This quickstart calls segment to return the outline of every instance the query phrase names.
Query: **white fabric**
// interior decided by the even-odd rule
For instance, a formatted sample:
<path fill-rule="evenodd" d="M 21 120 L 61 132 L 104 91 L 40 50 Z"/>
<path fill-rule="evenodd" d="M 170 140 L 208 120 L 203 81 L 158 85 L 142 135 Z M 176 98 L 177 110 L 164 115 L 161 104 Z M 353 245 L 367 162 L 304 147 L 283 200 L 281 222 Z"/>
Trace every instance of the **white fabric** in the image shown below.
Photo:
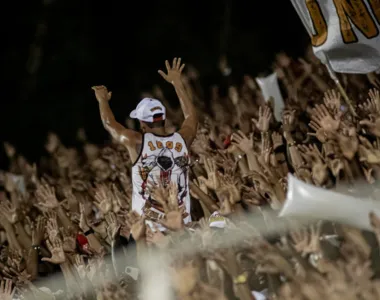
<path fill-rule="evenodd" d="M 185 209 L 188 215 L 184 220 L 185 224 L 191 221 L 190 212 L 189 176 L 188 172 L 190 159 L 188 150 L 185 142 L 181 135 L 177 133 L 166 136 L 160 136 L 149 133 L 143 135 L 143 143 L 140 156 L 132 168 L 132 181 L 133 185 L 132 204 L 132 209 L 142 215 L 145 204 L 149 201 L 148 205 L 152 205 L 151 210 L 163 216 L 163 211 L 151 197 L 147 189 L 148 185 L 160 184 L 165 186 L 174 181 L 178 187 L 178 196 L 179 206 L 185 205 Z M 163 231 L 163 227 L 159 226 L 159 229 Z"/>
<path fill-rule="evenodd" d="M 291 0 L 309 34 L 316 36 L 316 27 L 313 23 L 308 7 L 314 12 L 313 15 L 320 15 L 319 10 L 324 18 L 317 18 L 321 21 L 315 24 L 322 24 L 320 27 L 319 37 L 323 36 L 327 28 L 327 38 L 321 38 L 319 43 L 314 42 L 313 48 L 316 55 L 324 64 L 327 57 L 333 70 L 337 72 L 348 73 L 358 73 L 363 74 L 373 72 L 380 68 L 380 15 L 378 20 L 368 0 L 357 1 L 339 0 Z M 340 21 L 338 11 L 342 12 Z M 347 40 L 344 40 L 343 33 L 345 34 Z M 363 28 L 368 28 L 368 31 L 363 31 Z M 364 24 L 358 28 L 357 24 Z M 348 23 L 342 22 L 348 19 Z M 374 6 L 379 5 L 374 2 Z"/>
<path fill-rule="evenodd" d="M 282 112 L 284 108 L 284 101 L 282 96 L 280 90 L 278 83 L 277 75 L 278 74 L 274 73 L 264 78 L 256 78 L 256 81 L 260 87 L 261 90 L 265 100 L 267 103 L 272 97 L 274 101 L 274 114 L 275 118 L 278 122 L 282 120 Z"/>
<path fill-rule="evenodd" d="M 372 230 L 370 222 L 369 213 L 372 211 L 380 216 L 380 203 L 374 200 L 362 198 L 362 199 L 320 188 L 303 182 L 290 174 L 288 176 L 288 185 L 286 201 L 282 209 L 279 214 L 280 217 L 300 217 L 306 220 L 317 220 L 321 219 L 339 223 L 345 224 L 365 230 Z"/>
<path fill-rule="evenodd" d="M 20 193 L 25 194 L 26 192 L 25 184 L 25 180 L 23 175 L 18 175 L 10 174 L 11 179 L 17 188 Z"/>
<path fill-rule="evenodd" d="M 140 101 L 135 110 L 134 110 L 130 113 L 130 117 L 134 119 L 137 119 L 146 122 L 152 122 L 154 121 L 153 116 L 156 114 L 163 114 L 163 120 L 165 120 L 166 116 L 166 110 L 162 103 L 159 100 L 150 98 L 145 98 Z"/>

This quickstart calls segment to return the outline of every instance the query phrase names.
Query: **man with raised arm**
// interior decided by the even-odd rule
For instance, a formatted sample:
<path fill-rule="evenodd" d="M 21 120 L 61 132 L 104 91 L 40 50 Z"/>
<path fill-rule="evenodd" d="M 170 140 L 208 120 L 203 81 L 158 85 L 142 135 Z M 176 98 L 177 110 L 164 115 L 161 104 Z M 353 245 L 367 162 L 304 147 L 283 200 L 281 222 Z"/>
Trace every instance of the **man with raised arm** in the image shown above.
<path fill-rule="evenodd" d="M 190 201 L 188 169 L 189 165 L 189 148 L 196 135 L 198 123 L 194 106 L 187 94 L 181 79 L 181 73 L 185 65 L 181 63 L 181 59 L 174 58 L 172 65 L 166 60 L 167 74 L 160 70 L 159 73 L 165 80 L 173 85 L 180 102 L 184 117 L 184 121 L 180 130 L 174 133 L 168 133 L 165 127 L 166 110 L 160 101 L 152 98 L 144 98 L 130 114 L 131 118 L 139 120 L 141 132 L 134 131 L 126 128 L 116 121 L 108 103 L 111 98 L 112 93 L 108 91 L 106 87 L 102 86 L 92 87 L 99 104 L 101 118 L 105 128 L 114 138 L 128 149 L 131 159 L 134 163 L 132 169 L 133 192 L 132 201 L 132 209 L 143 215 L 156 223 L 164 217 L 164 211 L 162 206 L 152 198 L 148 190 L 148 183 L 166 187 L 172 182 L 176 184 L 178 189 L 178 205 L 184 208 L 184 223 L 191 221 L 190 212 Z"/>

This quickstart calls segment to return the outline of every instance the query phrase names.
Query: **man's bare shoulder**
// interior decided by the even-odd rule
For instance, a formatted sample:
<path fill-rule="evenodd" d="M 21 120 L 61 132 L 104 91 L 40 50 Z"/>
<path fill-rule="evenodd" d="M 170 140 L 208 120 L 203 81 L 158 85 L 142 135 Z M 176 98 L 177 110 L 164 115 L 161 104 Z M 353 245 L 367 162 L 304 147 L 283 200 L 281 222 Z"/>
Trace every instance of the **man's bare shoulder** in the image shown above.
<path fill-rule="evenodd" d="M 130 129 L 124 129 L 120 136 L 120 141 L 118 141 L 128 147 L 138 145 L 142 143 L 142 135 L 140 132 Z"/>

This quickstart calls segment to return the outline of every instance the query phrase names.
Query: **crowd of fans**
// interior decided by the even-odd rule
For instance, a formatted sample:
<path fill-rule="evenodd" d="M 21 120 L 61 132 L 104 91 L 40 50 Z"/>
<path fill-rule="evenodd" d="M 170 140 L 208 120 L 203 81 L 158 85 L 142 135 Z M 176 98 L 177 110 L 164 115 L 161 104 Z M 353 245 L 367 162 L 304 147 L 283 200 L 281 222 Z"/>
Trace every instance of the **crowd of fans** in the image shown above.
<path fill-rule="evenodd" d="M 169 264 L 169 287 L 175 299 L 380 299 L 380 266 L 379 262 L 380 220 L 374 213 L 370 215 L 373 233 L 339 224 L 322 221 L 307 228 L 287 219 L 288 232 L 266 234 L 251 225 L 250 218 L 257 215 L 268 228 L 276 222 L 275 214 L 285 202 L 287 189 L 287 173 L 291 173 L 303 181 L 323 188 L 339 190 L 349 186 L 348 192 L 355 193 L 357 183 L 366 181 L 365 190 L 368 196 L 376 198 L 380 166 L 380 94 L 372 85 L 377 85 L 377 78 L 368 79 L 359 75 L 340 75 L 341 82 L 355 108 L 354 117 L 341 98 L 323 65 L 308 50 L 305 59 L 293 60 L 283 53 L 277 56 L 273 68 L 278 76 L 285 102 L 282 120 L 275 120 L 272 111 L 276 101 L 264 99 L 253 78 L 247 75 L 239 84 L 232 83 L 227 60 L 221 60 L 220 71 L 226 76 L 222 86 L 212 86 L 209 93 L 201 88 L 198 71 L 193 67 L 188 67 L 182 79 L 197 108 L 200 121 L 197 137 L 192 146 L 191 183 L 192 223 L 184 225 L 181 212 L 178 208 L 175 185 L 151 188 L 154 198 L 165 207 L 166 216 L 162 223 L 168 230 L 161 232 L 148 225 L 142 217 L 130 210 L 132 185 L 130 178 L 131 162 L 125 148 L 113 141 L 104 146 L 91 144 L 81 129 L 77 135 L 83 146 L 79 149 L 65 147 L 54 133 L 49 134 L 45 148 L 50 155 L 37 164 L 30 164 L 10 143 L 3 144 L 10 162 L 8 170 L 1 173 L 0 216 L 1 232 L 0 272 L 1 278 L 0 299 L 137 299 L 143 294 L 144 274 L 138 271 L 146 256 L 158 253 L 174 253 Z M 181 121 L 181 113 L 169 104 L 159 86 L 155 86 L 148 94 L 162 101 L 167 109 L 167 124 L 174 132 Z M 198 247 L 195 252 L 181 255 L 177 246 L 187 240 Z M 218 248 L 227 236 L 244 236 L 241 242 Z M 63 277 L 63 284 L 45 281 L 53 276 Z M 134 122 L 126 121 L 129 127 L 134 128 Z"/>

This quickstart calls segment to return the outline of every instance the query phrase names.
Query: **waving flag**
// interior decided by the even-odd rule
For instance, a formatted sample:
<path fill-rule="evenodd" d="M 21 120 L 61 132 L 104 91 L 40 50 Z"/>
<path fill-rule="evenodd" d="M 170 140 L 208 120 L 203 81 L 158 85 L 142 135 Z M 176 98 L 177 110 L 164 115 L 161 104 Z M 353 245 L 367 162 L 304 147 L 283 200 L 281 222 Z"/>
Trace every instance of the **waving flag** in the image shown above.
<path fill-rule="evenodd" d="M 315 55 L 324 63 L 329 63 L 334 71 L 345 73 L 369 73 L 380 69 L 380 0 L 291 0 L 310 36 Z"/>
<path fill-rule="evenodd" d="M 257 77 L 256 81 L 260 87 L 261 90 L 265 99 L 265 101 L 269 101 L 271 97 L 274 101 L 274 115 L 277 121 L 281 121 L 282 117 L 282 113 L 284 106 L 284 101 L 278 84 L 277 73 L 273 73 L 267 77 L 263 78 Z"/>

